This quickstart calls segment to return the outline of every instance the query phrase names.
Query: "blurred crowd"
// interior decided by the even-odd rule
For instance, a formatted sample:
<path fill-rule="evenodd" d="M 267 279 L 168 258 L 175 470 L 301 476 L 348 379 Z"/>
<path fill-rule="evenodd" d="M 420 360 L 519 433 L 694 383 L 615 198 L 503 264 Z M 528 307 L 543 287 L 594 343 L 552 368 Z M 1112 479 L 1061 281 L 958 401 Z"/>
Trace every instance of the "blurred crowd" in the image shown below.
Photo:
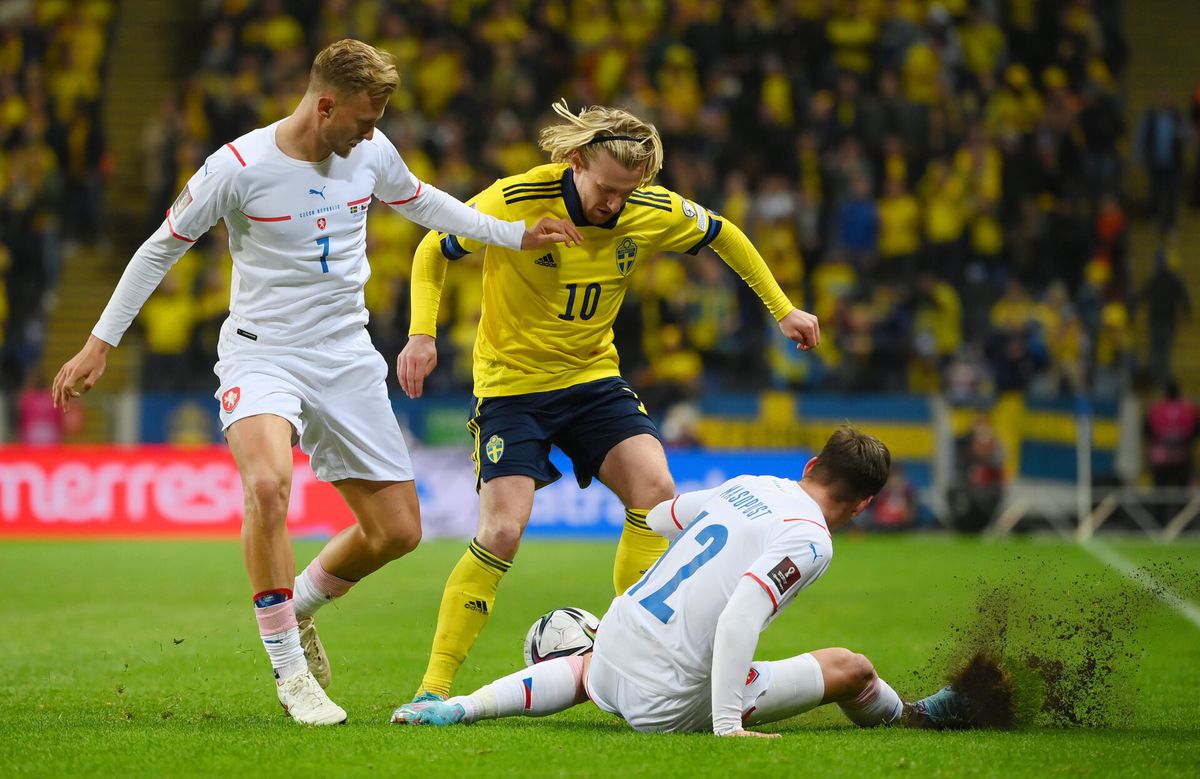
<path fill-rule="evenodd" d="M 757 300 L 715 255 L 651 257 L 639 268 L 615 329 L 624 369 L 656 411 L 705 391 L 775 387 L 856 391 L 940 392 L 966 403 L 1009 391 L 1053 395 L 1086 386 L 1111 396 L 1128 383 L 1134 362 L 1130 326 L 1136 305 L 1172 299 L 1170 331 L 1189 306 L 1166 253 L 1159 282 L 1132 290 L 1127 258 L 1127 202 L 1120 185 L 1125 164 L 1161 165 L 1192 141 L 1164 104 L 1127 129 L 1118 83 L 1127 58 L 1114 0 L 424 0 L 213 0 L 205 5 L 205 42 L 185 84 L 146 123 L 143 141 L 148 231 L 192 172 L 222 143 L 288 114 L 302 94 L 314 51 L 343 36 L 364 39 L 395 55 L 403 80 L 381 125 L 417 175 L 464 199 L 493 181 L 546 161 L 534 142 L 552 101 L 623 105 L 659 126 L 668 156 L 659 182 L 723 214 L 747 231 L 794 302 L 820 315 L 827 334 L 819 351 L 799 354 L 781 337 Z M 229 270 L 224 233 L 218 226 L 171 274 L 143 312 L 146 388 L 168 390 L 211 386 L 216 329 L 227 304 Z M 373 275 L 366 292 L 375 340 L 385 354 L 398 352 L 406 339 L 410 261 L 421 230 L 386 209 L 372 209 L 368 236 Z M 43 50 L 26 52 L 17 71 L 27 83 L 9 88 L 3 118 L 14 99 L 36 113 L 37 82 L 58 83 L 49 74 L 100 58 L 94 46 L 55 46 L 53 42 L 95 28 L 99 3 L 63 4 L 64 13 L 26 27 L 7 27 L 6 39 L 44 41 Z M 431 379 L 443 389 L 467 389 L 481 282 L 476 258 L 468 256 L 449 272 L 441 317 L 441 367 Z M 55 94 L 43 100 L 47 128 L 39 141 L 27 139 L 36 122 L 20 121 L 15 149 L 53 148 L 42 167 L 61 180 L 73 169 L 103 173 L 90 145 L 55 144 L 51 138 L 79 139 L 81 130 L 50 132 L 55 117 L 86 125 L 95 108 L 79 84 L 67 113 Z M 1178 179 L 1153 203 L 1164 230 L 1172 229 Z M 44 185 L 41 193 L 59 198 L 42 216 L 68 211 L 61 188 Z M 1156 377 L 1170 375 L 1161 353 L 1148 358 Z M 68 220 L 41 219 L 56 237 Z M 10 270 L 8 285 L 30 283 Z"/>
<path fill-rule="evenodd" d="M 228 0 L 210 5 L 208 39 L 192 78 L 147 127 L 148 227 L 208 153 L 225 141 L 288 113 L 302 93 L 313 52 L 341 36 L 365 39 L 395 55 L 403 78 L 382 125 L 416 174 L 463 198 L 545 160 L 534 143 L 552 100 L 625 106 L 659 126 L 668 156 L 659 182 L 721 213 L 747 230 L 793 301 L 821 316 L 828 337 L 815 353 L 796 353 L 779 335 L 756 299 L 714 255 L 652 257 L 639 269 L 615 330 L 625 370 L 657 410 L 706 390 L 771 386 L 859 391 L 942 391 L 965 401 L 1007 391 L 1057 394 L 1088 384 L 1115 394 L 1129 376 L 1131 307 L 1120 145 L 1128 138 L 1117 81 L 1127 57 L 1111 0 L 794 0 L 787 2 L 695 0 L 518 0 L 441 2 Z M 204 373 L 211 364 L 211 318 L 220 316 L 222 280 L 205 252 L 223 253 L 219 234 L 160 292 L 161 328 L 147 317 L 150 382 L 161 382 L 160 359 L 188 362 Z M 407 324 L 409 263 L 421 231 L 385 209 L 372 209 L 368 246 L 374 274 L 367 291 L 374 337 L 386 354 L 403 346 Z M 447 388 L 467 388 L 481 279 L 469 257 L 449 272 L 440 333 L 443 367 L 433 378 Z M 189 311 L 200 335 L 190 340 L 173 331 Z"/>
<path fill-rule="evenodd" d="M 115 8 L 112 0 L 42 0 L 0 3 L 0 390 L 16 390 L 36 368 L 45 336 L 46 320 L 66 244 L 95 240 L 99 232 L 102 185 L 107 172 L 100 108 L 108 32 Z"/>

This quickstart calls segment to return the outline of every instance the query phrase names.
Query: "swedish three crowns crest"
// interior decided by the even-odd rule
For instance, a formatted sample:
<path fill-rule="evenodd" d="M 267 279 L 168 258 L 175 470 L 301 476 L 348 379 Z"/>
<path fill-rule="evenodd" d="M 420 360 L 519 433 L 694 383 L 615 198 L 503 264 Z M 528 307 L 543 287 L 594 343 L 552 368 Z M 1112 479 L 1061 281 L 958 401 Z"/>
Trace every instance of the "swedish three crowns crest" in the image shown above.
<path fill-rule="evenodd" d="M 638 250 L 637 244 L 630 238 L 626 236 L 616 248 L 616 262 L 618 269 L 623 276 L 627 276 L 632 270 L 635 263 Z"/>
<path fill-rule="evenodd" d="M 504 449 L 504 439 L 497 435 L 493 435 L 487 442 L 485 448 L 486 455 L 492 463 L 497 463 L 503 455 Z"/>

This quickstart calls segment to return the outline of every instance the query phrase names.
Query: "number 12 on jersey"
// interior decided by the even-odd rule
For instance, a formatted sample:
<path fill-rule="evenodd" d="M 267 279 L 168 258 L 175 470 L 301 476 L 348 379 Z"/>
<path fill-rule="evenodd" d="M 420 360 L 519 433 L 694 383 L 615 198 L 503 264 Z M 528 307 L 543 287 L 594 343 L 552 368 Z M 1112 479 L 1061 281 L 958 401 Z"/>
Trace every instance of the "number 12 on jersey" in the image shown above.
<path fill-rule="evenodd" d="M 728 541 L 729 531 L 724 525 L 714 524 L 703 528 L 695 535 L 695 541 L 703 547 L 688 563 L 683 566 L 661 587 L 640 600 L 638 603 L 665 625 L 675 613 L 675 609 L 666 603 L 684 581 L 692 576 L 706 563 L 718 554 Z M 657 563 L 628 593 L 631 597 L 652 575 L 657 567 Z M 701 512 L 694 522 L 703 518 L 708 512 Z"/>

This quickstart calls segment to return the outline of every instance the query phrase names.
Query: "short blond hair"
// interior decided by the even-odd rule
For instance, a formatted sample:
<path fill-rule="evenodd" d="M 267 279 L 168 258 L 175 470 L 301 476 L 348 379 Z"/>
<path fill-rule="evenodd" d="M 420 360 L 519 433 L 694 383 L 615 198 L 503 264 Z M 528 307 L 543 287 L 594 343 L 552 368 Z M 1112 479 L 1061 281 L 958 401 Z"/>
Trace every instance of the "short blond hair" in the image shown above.
<path fill-rule="evenodd" d="M 365 92 L 373 99 L 388 99 L 399 85 L 399 76 L 391 55 L 361 41 L 350 39 L 343 39 L 329 45 L 318 53 L 313 63 L 310 73 L 309 91 L 331 88 L 341 95 L 351 95 Z"/>
<path fill-rule="evenodd" d="M 644 121 L 623 109 L 598 106 L 584 107 L 577 116 L 569 108 L 565 100 L 560 100 L 551 107 L 566 122 L 542 128 L 539 138 L 539 148 L 549 153 L 553 162 L 569 162 L 572 153 L 578 151 L 585 164 L 592 161 L 600 149 L 607 151 L 616 161 L 628 170 L 644 169 L 639 185 L 646 186 L 652 182 L 663 164 L 663 150 L 660 136 L 655 126 Z"/>

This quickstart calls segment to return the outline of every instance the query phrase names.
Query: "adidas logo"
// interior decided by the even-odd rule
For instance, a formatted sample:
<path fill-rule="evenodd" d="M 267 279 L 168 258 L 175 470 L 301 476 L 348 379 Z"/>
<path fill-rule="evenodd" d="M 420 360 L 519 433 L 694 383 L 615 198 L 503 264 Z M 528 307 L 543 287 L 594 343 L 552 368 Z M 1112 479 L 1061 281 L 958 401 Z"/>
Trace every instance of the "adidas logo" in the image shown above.
<path fill-rule="evenodd" d="M 466 609 L 481 613 L 486 616 L 488 613 L 488 608 L 486 602 L 482 600 L 473 600 L 475 601 L 470 601 L 464 604 Z"/>
<path fill-rule="evenodd" d="M 553 268 L 558 267 L 551 253 L 548 253 L 535 260 L 535 265 Z"/>

